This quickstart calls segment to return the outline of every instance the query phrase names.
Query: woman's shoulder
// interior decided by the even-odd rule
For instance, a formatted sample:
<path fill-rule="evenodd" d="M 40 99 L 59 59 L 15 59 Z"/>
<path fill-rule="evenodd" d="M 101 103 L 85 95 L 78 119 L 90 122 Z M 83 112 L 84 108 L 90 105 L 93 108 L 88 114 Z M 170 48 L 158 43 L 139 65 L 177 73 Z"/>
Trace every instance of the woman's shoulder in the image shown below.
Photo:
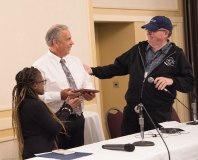
<path fill-rule="evenodd" d="M 46 105 L 40 100 L 35 99 L 25 98 L 21 104 L 21 106 L 20 104 L 21 109 L 30 109 L 28 110 L 32 109 L 35 110 L 43 108 L 43 107 L 46 108 Z"/>

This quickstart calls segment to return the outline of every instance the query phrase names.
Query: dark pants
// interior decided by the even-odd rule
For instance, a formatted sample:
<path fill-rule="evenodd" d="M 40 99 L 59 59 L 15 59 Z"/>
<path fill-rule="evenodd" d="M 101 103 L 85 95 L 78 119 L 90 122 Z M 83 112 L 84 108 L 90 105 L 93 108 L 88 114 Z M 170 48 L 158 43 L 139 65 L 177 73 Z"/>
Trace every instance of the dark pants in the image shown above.
<path fill-rule="evenodd" d="M 121 129 L 121 135 L 123 136 L 140 132 L 139 118 L 139 114 L 134 111 L 134 107 L 136 106 L 126 106 L 124 109 L 123 113 L 123 117 Z M 171 115 L 172 111 L 172 107 L 167 107 L 167 108 L 159 110 L 147 110 L 147 111 L 151 118 L 157 128 L 158 128 L 162 127 L 157 123 L 159 123 L 167 121 L 171 121 L 172 119 Z M 152 123 L 145 111 L 143 109 L 144 127 L 144 131 L 150 130 L 155 128 Z"/>
<path fill-rule="evenodd" d="M 59 134 L 58 136 L 58 140 L 57 144 L 59 149 L 67 149 L 77 147 L 84 145 L 84 124 L 85 120 L 83 114 L 80 115 L 82 116 L 79 116 L 75 114 L 70 114 L 67 121 L 65 124 L 66 131 L 68 135 L 68 136 L 63 134 Z"/>

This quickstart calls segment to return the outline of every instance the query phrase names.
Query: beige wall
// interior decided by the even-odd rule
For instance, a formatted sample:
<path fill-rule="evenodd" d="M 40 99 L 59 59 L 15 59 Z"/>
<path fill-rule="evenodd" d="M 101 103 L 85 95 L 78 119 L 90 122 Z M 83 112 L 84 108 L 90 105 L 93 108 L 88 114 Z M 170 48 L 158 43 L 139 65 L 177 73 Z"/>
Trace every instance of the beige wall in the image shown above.
<path fill-rule="evenodd" d="M 52 1 L 44 0 L 41 1 L 37 0 L 1 0 L 0 11 L 0 46 L 1 50 L 0 57 L 1 61 L 0 66 L 0 89 L 1 93 L 0 100 L 0 159 L 7 158 L 17 159 L 16 154 L 17 151 L 16 145 L 13 140 L 13 134 L 11 120 L 12 90 L 15 84 L 15 80 L 14 79 L 17 72 L 25 67 L 30 67 L 35 60 L 47 53 L 48 48 L 44 41 L 45 34 L 49 27 L 55 24 L 66 24 L 70 29 L 74 43 L 70 54 L 77 56 L 85 63 L 91 65 L 92 63 L 91 59 L 92 46 L 90 45 L 91 41 L 90 28 L 90 14 L 89 12 L 90 8 L 88 0 L 73 0 L 75 1 L 65 0 Z M 96 100 L 86 103 L 85 110 L 93 110 L 98 112 L 97 107 Z M 12 152 L 14 148 L 15 152 Z M 92 80 L 94 82 L 93 77 Z"/>

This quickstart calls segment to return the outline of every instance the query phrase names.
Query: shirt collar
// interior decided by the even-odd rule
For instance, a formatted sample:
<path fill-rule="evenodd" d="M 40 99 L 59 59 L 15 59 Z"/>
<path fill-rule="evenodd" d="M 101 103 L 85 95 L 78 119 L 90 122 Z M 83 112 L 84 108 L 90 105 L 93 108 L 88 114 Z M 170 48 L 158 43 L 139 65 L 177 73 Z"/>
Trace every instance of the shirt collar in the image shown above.
<path fill-rule="evenodd" d="M 162 49 L 163 53 L 167 54 L 166 50 L 169 46 L 170 45 L 170 41 L 168 40 L 167 44 L 160 49 L 161 51 Z M 149 43 L 146 48 L 146 53 L 149 49 L 153 49 L 152 48 Z"/>
<path fill-rule="evenodd" d="M 52 53 L 49 49 L 47 55 L 50 57 L 58 63 L 60 63 L 61 58 Z M 63 59 L 65 59 L 65 62 L 66 60 L 64 56 Z"/>

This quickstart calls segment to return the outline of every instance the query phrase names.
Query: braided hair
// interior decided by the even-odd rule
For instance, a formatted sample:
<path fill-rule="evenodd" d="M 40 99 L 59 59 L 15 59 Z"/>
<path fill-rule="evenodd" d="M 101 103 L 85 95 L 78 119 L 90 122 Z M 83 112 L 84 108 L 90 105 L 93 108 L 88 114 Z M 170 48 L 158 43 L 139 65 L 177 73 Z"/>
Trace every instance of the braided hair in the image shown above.
<path fill-rule="evenodd" d="M 19 156 L 21 160 L 23 150 L 24 148 L 24 140 L 22 134 L 22 129 L 20 121 L 20 114 L 19 116 L 20 105 L 24 99 L 27 94 L 37 100 L 41 101 L 36 91 L 34 90 L 33 85 L 35 84 L 36 80 L 40 73 L 40 71 L 36 68 L 33 67 L 29 68 L 28 69 L 27 67 L 22 70 L 18 72 L 15 78 L 16 82 L 17 83 L 13 89 L 12 94 L 12 124 L 14 132 L 14 137 L 15 135 L 18 141 L 19 151 Z M 47 108 L 52 117 L 62 126 L 66 135 L 66 131 L 63 124 L 62 123 L 56 116 L 50 108 L 46 105 Z"/>

